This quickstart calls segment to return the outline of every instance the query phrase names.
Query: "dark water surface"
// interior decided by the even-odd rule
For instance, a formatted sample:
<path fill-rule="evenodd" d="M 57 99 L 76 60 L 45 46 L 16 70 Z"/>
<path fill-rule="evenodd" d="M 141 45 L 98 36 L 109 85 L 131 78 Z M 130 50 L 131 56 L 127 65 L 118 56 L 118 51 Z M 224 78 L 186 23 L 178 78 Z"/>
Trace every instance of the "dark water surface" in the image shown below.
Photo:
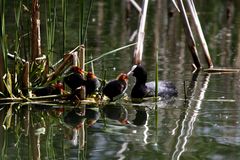
<path fill-rule="evenodd" d="M 210 74 L 202 72 L 192 74 L 192 59 L 187 47 L 184 32 L 179 14 L 174 9 L 169 0 L 150 0 L 146 28 L 146 36 L 142 63 L 148 72 L 148 80 L 154 80 L 156 52 L 158 52 L 159 66 L 159 79 L 166 79 L 175 83 L 180 95 L 172 102 L 159 101 L 155 103 L 151 100 L 138 104 L 133 104 L 124 100 L 117 103 L 104 106 L 86 106 L 86 118 L 78 115 L 85 111 L 82 106 L 21 104 L 0 105 L 0 139 L 1 159 L 44 159 L 54 159 L 123 160 L 163 160 L 167 159 L 196 160 L 208 159 L 213 160 L 238 160 L 240 156 L 240 78 L 239 73 L 218 74 Z M 240 13 L 239 9 L 240 4 L 239 0 L 195 0 L 197 8 L 213 62 L 216 67 L 240 68 Z M 137 29 L 138 21 L 138 14 L 133 8 L 128 19 L 126 19 L 125 1 L 112 0 L 110 1 L 95 1 L 92 14 L 87 37 L 87 60 L 130 43 L 129 40 L 133 32 Z M 107 71 L 107 79 L 115 78 L 120 72 L 126 72 L 131 68 L 133 48 L 129 48 L 94 62 L 95 73 L 100 77 Z M 69 12 L 67 43 L 67 50 L 73 49 L 77 44 L 77 39 L 74 33 L 78 30 L 75 26 L 79 23 L 75 21 L 76 12 Z M 134 78 L 130 77 L 128 94 L 134 82 Z M 71 3 L 68 8 L 73 11 L 77 6 Z M 184 87 L 186 89 L 188 101 L 184 101 Z M 199 54 L 202 55 L 202 50 L 197 40 Z M 55 51 L 62 52 L 57 46 Z M 3 125 L 11 127 L 5 130 Z M 59 37 L 55 43 L 60 43 Z M 85 136 L 86 142 L 81 141 Z M 204 58 L 200 61 L 204 63 Z M 127 119 L 129 124 L 125 124 Z"/>

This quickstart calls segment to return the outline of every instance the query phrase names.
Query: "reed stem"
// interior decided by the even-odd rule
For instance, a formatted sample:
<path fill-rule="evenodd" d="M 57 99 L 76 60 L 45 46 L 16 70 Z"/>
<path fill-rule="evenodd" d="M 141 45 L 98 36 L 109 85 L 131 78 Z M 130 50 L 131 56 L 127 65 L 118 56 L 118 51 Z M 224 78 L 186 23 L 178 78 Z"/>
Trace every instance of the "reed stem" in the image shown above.
<path fill-rule="evenodd" d="M 83 33 L 84 27 L 83 29 L 84 14 L 84 0 L 80 0 L 79 5 L 80 3 L 79 18 L 80 16 L 79 20 L 80 18 L 79 23 L 79 44 L 83 44 L 84 43 L 83 38 Z"/>
<path fill-rule="evenodd" d="M 178 0 L 178 8 L 179 6 L 181 16 L 183 20 L 184 29 L 187 39 L 188 46 L 190 51 L 191 52 L 194 64 L 198 69 L 202 67 L 201 66 L 198 54 L 196 47 L 195 39 L 194 39 L 193 35 L 189 22 L 185 8 L 182 0 Z"/>
<path fill-rule="evenodd" d="M 41 44 L 40 27 L 40 8 L 39 1 L 37 0 L 33 0 L 32 3 L 32 13 L 31 17 L 32 23 L 31 34 L 32 56 L 32 60 L 33 62 L 36 58 L 41 56 Z"/>
<path fill-rule="evenodd" d="M 144 0 L 144 2 L 142 12 L 141 18 L 138 31 L 138 35 L 137 44 L 134 51 L 133 59 L 133 63 L 136 64 L 141 64 L 142 58 L 143 49 L 145 33 L 145 26 L 147 11 L 148 4 L 148 0 Z"/>
<path fill-rule="evenodd" d="M 1 47 L 1 51 L 0 55 L 1 54 L 3 63 L 0 63 L 4 65 L 2 68 L 3 68 L 3 72 L 5 73 L 7 72 L 8 64 L 7 55 L 8 51 L 7 42 L 7 36 L 5 32 L 5 28 L 6 30 L 5 25 L 5 0 L 1 0 L 1 9 L 0 7 L 1 11 L 1 22 L 0 20 L 1 26 L 0 37 Z"/>
<path fill-rule="evenodd" d="M 83 37 L 83 42 L 80 44 L 85 44 L 86 39 L 87 35 L 88 23 L 89 25 L 90 17 L 91 13 L 94 0 L 91 0 L 90 3 L 87 15 L 87 20 L 85 25 L 85 29 Z"/>
<path fill-rule="evenodd" d="M 46 13 L 45 16 L 46 21 L 46 25 L 47 47 L 47 56 L 49 61 L 52 62 L 53 58 L 54 48 L 55 37 L 56 23 L 56 15 L 57 17 L 56 8 L 56 0 L 52 0 L 48 1 L 45 0 L 45 9 Z"/>
<path fill-rule="evenodd" d="M 63 46 L 62 51 L 63 55 L 64 54 L 66 46 L 66 31 L 67 17 L 67 6 L 68 0 L 62 0 L 62 31 L 63 35 L 62 40 L 62 48 Z"/>
<path fill-rule="evenodd" d="M 203 49 L 205 57 L 205 59 L 207 63 L 209 68 L 213 68 L 213 63 L 211 59 L 210 53 L 209 52 L 207 43 L 205 38 L 203 32 L 200 22 L 200 21 L 197 14 L 193 0 L 187 0 L 188 3 L 188 7 L 193 18 L 193 21 L 195 25 L 197 32 L 198 35 L 201 43 L 200 43 Z"/>

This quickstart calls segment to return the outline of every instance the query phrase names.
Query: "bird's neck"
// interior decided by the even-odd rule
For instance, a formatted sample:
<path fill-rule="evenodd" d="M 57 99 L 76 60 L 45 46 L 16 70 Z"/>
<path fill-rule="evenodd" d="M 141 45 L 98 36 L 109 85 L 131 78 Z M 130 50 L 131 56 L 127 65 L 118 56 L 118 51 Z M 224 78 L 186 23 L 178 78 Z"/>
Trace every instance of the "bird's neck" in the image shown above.
<path fill-rule="evenodd" d="M 145 85 L 146 81 L 147 83 L 147 78 L 145 77 L 140 77 L 142 78 L 137 78 L 136 81 L 136 85 Z"/>

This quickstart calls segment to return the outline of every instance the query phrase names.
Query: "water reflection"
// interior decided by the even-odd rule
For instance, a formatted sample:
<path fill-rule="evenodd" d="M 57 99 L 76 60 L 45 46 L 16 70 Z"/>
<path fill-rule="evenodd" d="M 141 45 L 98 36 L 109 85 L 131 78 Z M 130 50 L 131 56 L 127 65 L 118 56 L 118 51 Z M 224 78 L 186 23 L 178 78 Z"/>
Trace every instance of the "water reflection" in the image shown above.
<path fill-rule="evenodd" d="M 210 76 L 209 74 L 205 74 L 202 78 L 203 78 L 202 81 L 198 80 L 197 81 L 199 72 L 195 72 L 190 83 L 188 90 L 187 95 L 190 99 L 191 100 L 187 100 L 185 105 L 186 109 L 180 116 L 178 123 L 177 121 L 177 126 L 178 127 L 173 130 L 173 135 L 177 136 L 176 144 L 175 146 L 175 150 L 173 150 L 172 159 L 180 159 L 181 156 L 186 149 L 186 145 L 188 144 L 189 139 L 192 135 L 192 133 L 195 127 L 195 123 L 199 113 L 199 111 L 201 108 L 202 102 L 205 96 L 205 93 L 208 87 Z M 174 134 L 177 133 L 176 135 Z"/>
<path fill-rule="evenodd" d="M 170 1 L 156 1 L 150 2 L 149 11 L 149 18 L 147 23 L 143 62 L 149 74 L 149 79 L 154 80 L 155 54 L 159 50 L 159 71 L 160 79 L 168 79 L 176 83 L 180 95 L 173 103 L 157 102 L 150 101 L 139 104 L 130 104 L 125 102 L 121 104 L 101 106 L 78 106 L 53 104 L 49 105 L 23 104 L 0 104 L 0 141 L 1 159 L 126 159 L 236 159 L 240 157 L 239 106 L 240 87 L 239 74 L 219 74 L 191 73 L 191 59 L 186 48 L 185 37 L 178 14 L 171 5 Z M 217 66 L 240 67 L 240 44 L 239 9 L 240 1 L 234 0 L 205 1 L 206 3 L 196 0 L 196 4 L 214 63 Z M 126 10 L 124 1 L 99 1 L 95 3 L 94 10 L 89 26 L 87 55 L 98 56 L 102 53 L 119 47 L 127 43 L 132 34 L 136 29 L 138 21 L 136 12 L 132 9 L 127 20 L 125 18 Z M 103 70 L 107 70 L 107 79 L 111 79 L 117 76 L 121 71 L 128 70 L 131 64 L 132 49 L 128 49 L 94 63 L 95 72 L 100 78 Z M 75 35 L 76 25 L 68 25 L 68 49 L 75 48 L 77 41 Z M 183 81 L 186 81 L 188 102 L 184 100 L 184 88 Z M 56 41 L 56 46 L 61 46 L 60 40 L 59 36 Z M 69 16 L 73 20 L 76 12 L 71 12 Z M 132 79 L 130 79 L 129 88 L 133 85 Z M 57 50 L 63 47 L 57 47 L 56 52 L 63 53 Z M 70 10 L 75 10 L 75 3 Z"/>
<path fill-rule="evenodd" d="M 105 105 L 103 108 L 103 112 L 106 117 L 111 119 L 116 120 L 122 124 L 129 124 L 128 119 L 128 112 L 126 108 L 121 105 L 114 105 L 108 104 L 110 105 Z"/>

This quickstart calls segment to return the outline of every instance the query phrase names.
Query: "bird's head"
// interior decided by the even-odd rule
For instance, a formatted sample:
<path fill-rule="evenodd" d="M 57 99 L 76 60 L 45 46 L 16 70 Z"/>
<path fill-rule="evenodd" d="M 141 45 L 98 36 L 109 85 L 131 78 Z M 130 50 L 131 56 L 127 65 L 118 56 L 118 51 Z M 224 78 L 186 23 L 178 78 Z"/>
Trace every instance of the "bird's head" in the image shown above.
<path fill-rule="evenodd" d="M 71 72 L 72 71 L 75 73 L 84 74 L 84 70 L 76 66 L 74 66 L 71 68 Z"/>
<path fill-rule="evenodd" d="M 62 93 L 64 91 L 64 87 L 63 82 L 62 84 L 59 80 L 57 83 L 53 85 L 54 88 L 60 90 Z"/>
<path fill-rule="evenodd" d="M 88 79 L 93 79 L 97 78 L 95 74 L 91 72 L 88 72 L 86 76 Z"/>
<path fill-rule="evenodd" d="M 124 73 L 122 73 L 116 78 L 121 81 L 126 81 L 127 83 L 128 79 L 128 75 Z"/>

